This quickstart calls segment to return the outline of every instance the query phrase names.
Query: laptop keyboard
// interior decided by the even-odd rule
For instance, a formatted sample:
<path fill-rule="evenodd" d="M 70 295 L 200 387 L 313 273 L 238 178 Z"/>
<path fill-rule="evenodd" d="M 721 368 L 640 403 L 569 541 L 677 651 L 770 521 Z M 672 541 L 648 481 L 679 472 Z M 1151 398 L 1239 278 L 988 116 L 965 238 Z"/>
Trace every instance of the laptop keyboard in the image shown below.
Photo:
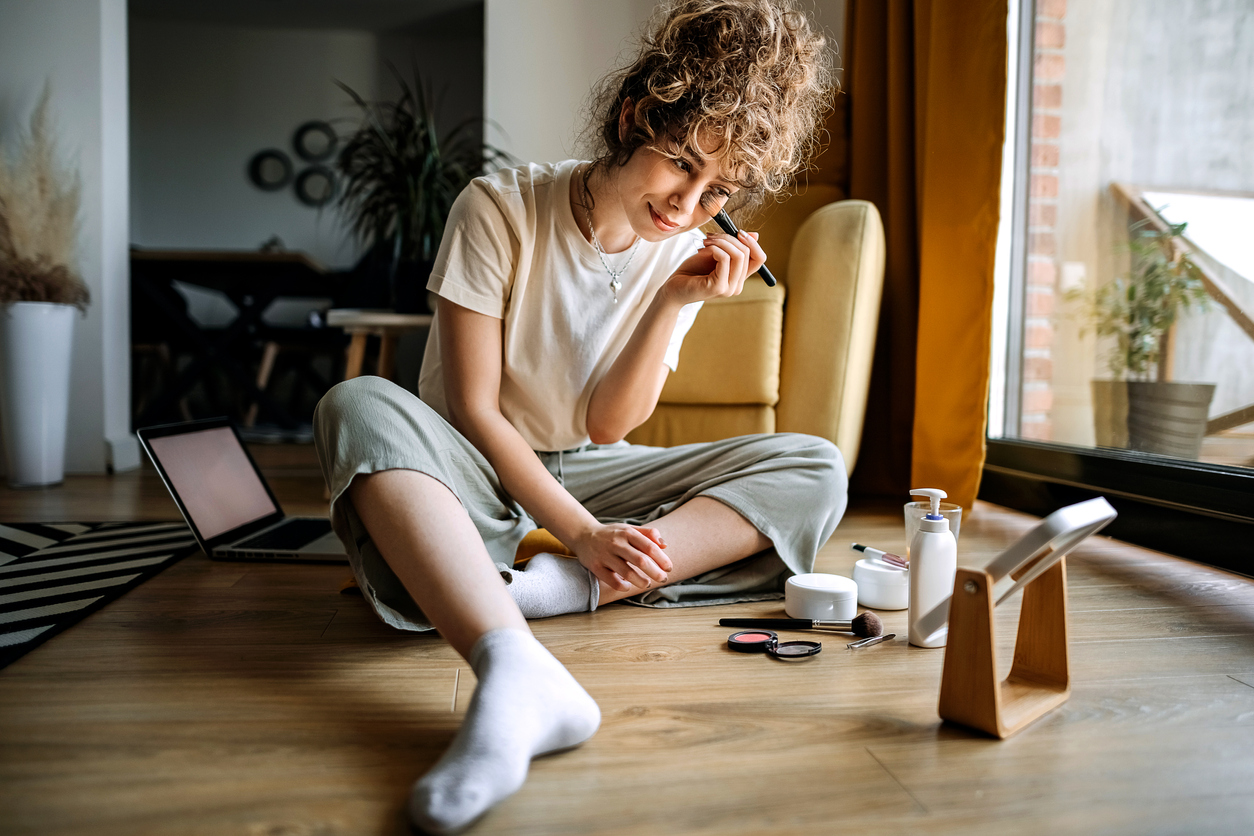
<path fill-rule="evenodd" d="M 314 519 L 292 519 L 277 527 L 235 544 L 232 548 L 236 550 L 297 550 L 331 531 L 330 520 L 312 518 Z"/>

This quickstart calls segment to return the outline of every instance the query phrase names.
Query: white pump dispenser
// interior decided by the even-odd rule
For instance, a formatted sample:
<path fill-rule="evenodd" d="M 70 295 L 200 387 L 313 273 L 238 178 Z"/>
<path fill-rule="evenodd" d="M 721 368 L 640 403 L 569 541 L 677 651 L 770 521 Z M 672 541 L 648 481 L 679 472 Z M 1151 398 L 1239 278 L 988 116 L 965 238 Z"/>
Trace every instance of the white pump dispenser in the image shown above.
<path fill-rule="evenodd" d="M 947 640 L 947 626 L 927 637 L 921 634 L 916 625 L 920 619 L 952 594 L 956 570 L 957 545 L 947 519 L 939 513 L 940 500 L 948 495 L 943 490 L 927 488 L 910 490 L 911 495 L 927 496 L 930 500 L 930 513 L 924 516 L 910 546 L 908 634 L 909 643 L 916 646 L 932 648 L 943 647 Z"/>

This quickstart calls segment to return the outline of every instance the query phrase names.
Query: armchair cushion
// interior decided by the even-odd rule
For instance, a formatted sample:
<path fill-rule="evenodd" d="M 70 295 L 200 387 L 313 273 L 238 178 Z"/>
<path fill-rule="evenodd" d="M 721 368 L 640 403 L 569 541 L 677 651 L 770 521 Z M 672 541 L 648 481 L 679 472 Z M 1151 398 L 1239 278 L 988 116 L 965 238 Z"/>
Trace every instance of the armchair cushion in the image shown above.
<path fill-rule="evenodd" d="M 775 432 L 775 409 L 766 405 L 658 404 L 651 418 L 627 436 L 631 443 L 666 447 L 697 442 L 714 441 L 744 435 Z"/>
<path fill-rule="evenodd" d="M 866 406 L 879 315 L 885 260 L 885 238 L 879 213 L 873 204 L 859 200 L 846 200 L 827 205 L 811 214 L 798 230 L 793 242 L 788 280 L 790 298 L 781 369 L 781 398 L 777 408 L 777 431 L 810 433 L 832 440 L 843 453 L 849 473 L 856 463 Z"/>
<path fill-rule="evenodd" d="M 872 203 L 856 200 L 836 201 L 811 212 L 802 222 L 794 215 L 810 207 L 794 198 L 773 219 L 777 235 L 792 233 L 785 270 L 774 269 L 782 284 L 772 289 L 753 278 L 740 297 L 708 303 L 685 340 L 678 370 L 668 379 L 653 416 L 627 436 L 632 443 L 669 446 L 764 432 L 802 432 L 829 439 L 840 448 L 850 473 L 857 459 L 875 343 L 885 258 L 884 234 L 879 215 Z M 776 237 L 767 252 L 778 252 L 784 238 Z"/>
<path fill-rule="evenodd" d="M 784 286 L 769 288 L 758 278 L 750 277 L 740 296 L 706 302 L 686 339 L 677 372 L 670 375 L 660 396 L 660 404 L 775 405 L 779 399 L 780 362 L 783 333 Z"/>

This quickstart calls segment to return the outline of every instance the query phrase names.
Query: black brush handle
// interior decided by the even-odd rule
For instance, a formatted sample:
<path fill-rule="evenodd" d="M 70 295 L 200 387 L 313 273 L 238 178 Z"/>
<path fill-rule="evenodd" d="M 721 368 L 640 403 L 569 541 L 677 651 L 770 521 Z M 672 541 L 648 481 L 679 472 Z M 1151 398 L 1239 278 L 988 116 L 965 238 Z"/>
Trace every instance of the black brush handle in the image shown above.
<path fill-rule="evenodd" d="M 750 627 L 784 629 L 802 629 L 806 630 L 814 628 L 814 621 L 809 619 L 773 618 L 724 618 L 719 621 L 720 626 L 739 627 Z"/>
<path fill-rule="evenodd" d="M 725 210 L 721 210 L 713 217 L 716 222 L 724 232 L 734 237 L 739 235 L 739 230 L 727 214 Z M 757 271 L 767 285 L 773 287 L 777 285 L 777 280 L 764 263 Z"/>

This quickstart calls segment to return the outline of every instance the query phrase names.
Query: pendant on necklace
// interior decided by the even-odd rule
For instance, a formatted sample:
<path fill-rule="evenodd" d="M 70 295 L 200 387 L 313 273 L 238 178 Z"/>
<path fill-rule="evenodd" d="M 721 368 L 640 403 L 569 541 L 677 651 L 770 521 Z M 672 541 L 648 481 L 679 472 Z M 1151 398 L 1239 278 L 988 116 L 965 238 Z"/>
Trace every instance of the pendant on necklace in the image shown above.
<path fill-rule="evenodd" d="M 636 235 L 626 261 L 619 270 L 615 271 L 610 265 L 603 248 L 596 234 L 593 224 L 590 210 L 586 209 L 591 240 L 602 264 L 611 279 L 609 285 L 613 294 L 614 304 L 618 302 L 617 294 L 622 285 L 620 277 L 626 273 L 639 246 L 641 239 Z"/>

